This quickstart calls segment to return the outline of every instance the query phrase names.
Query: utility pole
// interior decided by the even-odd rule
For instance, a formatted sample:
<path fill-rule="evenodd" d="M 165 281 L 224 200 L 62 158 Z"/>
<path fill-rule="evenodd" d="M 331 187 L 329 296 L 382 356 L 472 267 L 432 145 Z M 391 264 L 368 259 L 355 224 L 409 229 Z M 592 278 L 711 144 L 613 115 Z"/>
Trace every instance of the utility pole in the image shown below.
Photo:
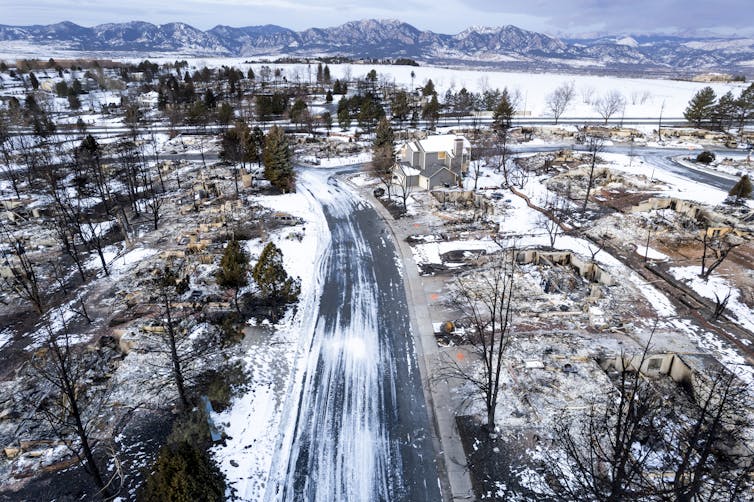
<path fill-rule="evenodd" d="M 665 100 L 663 100 L 661 107 L 659 116 L 658 131 L 658 142 L 662 143 L 661 129 L 662 121 L 662 117 L 665 105 Z"/>

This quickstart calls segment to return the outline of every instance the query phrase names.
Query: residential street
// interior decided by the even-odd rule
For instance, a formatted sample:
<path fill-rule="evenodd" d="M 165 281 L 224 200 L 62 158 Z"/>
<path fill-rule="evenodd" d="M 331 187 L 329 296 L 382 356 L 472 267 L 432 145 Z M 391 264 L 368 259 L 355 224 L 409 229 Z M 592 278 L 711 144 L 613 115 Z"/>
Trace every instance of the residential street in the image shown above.
<path fill-rule="evenodd" d="M 441 501 L 434 450 L 410 326 L 402 277 L 398 268 L 394 247 L 375 211 L 333 178 L 329 178 L 326 185 L 299 186 L 299 190 L 310 190 L 315 198 L 322 201 L 333 242 L 323 262 L 325 279 L 319 313 L 308 357 L 300 395 L 289 397 L 289 406 L 298 406 L 290 451 L 277 452 L 288 459 L 277 459 L 277 465 L 287 465 L 286 479 L 268 493 L 273 500 L 350 501 Z"/>

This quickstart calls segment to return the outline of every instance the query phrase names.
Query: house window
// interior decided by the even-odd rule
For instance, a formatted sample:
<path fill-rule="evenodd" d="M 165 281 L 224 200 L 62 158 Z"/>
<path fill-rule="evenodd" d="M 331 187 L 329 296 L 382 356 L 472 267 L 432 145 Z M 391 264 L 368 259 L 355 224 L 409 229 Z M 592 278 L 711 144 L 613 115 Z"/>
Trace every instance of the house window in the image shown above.
<path fill-rule="evenodd" d="M 446 158 L 446 152 L 442 151 L 443 152 L 438 152 L 438 160 L 445 160 Z"/>
<path fill-rule="evenodd" d="M 662 360 L 659 358 L 654 358 L 649 360 L 648 365 L 648 370 L 658 370 L 660 369 Z"/>

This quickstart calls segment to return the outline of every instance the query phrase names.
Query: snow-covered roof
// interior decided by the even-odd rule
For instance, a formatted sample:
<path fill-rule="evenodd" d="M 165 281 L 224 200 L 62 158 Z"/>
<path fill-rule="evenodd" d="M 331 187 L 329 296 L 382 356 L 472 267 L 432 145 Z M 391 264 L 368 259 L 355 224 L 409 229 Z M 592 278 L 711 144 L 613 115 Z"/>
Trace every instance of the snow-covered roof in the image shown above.
<path fill-rule="evenodd" d="M 421 171 L 419 169 L 413 168 L 405 164 L 401 164 L 400 169 L 400 170 L 404 176 L 417 176 L 419 175 Z"/>
<path fill-rule="evenodd" d="M 458 139 L 463 139 L 463 146 L 464 150 L 470 149 L 471 146 L 469 141 L 465 137 L 452 134 L 447 134 L 445 135 L 440 135 L 430 136 L 423 140 L 419 141 L 420 147 L 426 152 L 440 152 L 444 151 L 452 154 L 454 152 L 455 140 Z"/>

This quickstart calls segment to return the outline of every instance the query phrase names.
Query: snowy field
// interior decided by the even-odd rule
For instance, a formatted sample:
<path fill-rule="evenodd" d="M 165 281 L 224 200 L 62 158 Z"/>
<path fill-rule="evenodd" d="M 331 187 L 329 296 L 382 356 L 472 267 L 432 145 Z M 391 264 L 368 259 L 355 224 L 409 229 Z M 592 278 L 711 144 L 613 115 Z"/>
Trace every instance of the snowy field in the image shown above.
<path fill-rule="evenodd" d="M 591 104 L 585 101 L 592 101 L 613 90 L 621 92 L 626 100 L 625 117 L 659 117 L 661 110 L 665 119 L 680 118 L 691 97 L 700 89 L 709 84 L 719 96 L 731 89 L 737 96 L 748 84 L 742 83 L 704 83 L 658 79 L 623 78 L 610 76 L 571 75 L 563 73 L 526 73 L 486 70 L 445 68 L 430 66 L 412 67 L 408 66 L 343 64 L 339 65 L 328 65 L 333 79 L 344 79 L 362 78 L 373 68 L 377 71 L 380 82 L 415 87 L 422 86 L 431 78 L 441 101 L 448 89 L 456 92 L 465 87 L 469 92 L 481 92 L 485 90 L 506 87 L 519 95 L 518 107 L 524 114 L 534 117 L 551 117 L 546 107 L 546 96 L 563 83 L 573 82 L 575 87 L 575 97 L 571 106 L 562 117 L 585 117 L 600 119 Z M 316 64 L 270 64 L 270 68 L 280 68 L 289 82 L 293 81 L 310 82 L 316 78 Z M 229 59 L 189 59 L 189 63 L 199 68 L 207 66 L 234 65 L 246 73 L 250 67 L 258 75 L 262 64 L 245 64 L 243 58 Z"/>

